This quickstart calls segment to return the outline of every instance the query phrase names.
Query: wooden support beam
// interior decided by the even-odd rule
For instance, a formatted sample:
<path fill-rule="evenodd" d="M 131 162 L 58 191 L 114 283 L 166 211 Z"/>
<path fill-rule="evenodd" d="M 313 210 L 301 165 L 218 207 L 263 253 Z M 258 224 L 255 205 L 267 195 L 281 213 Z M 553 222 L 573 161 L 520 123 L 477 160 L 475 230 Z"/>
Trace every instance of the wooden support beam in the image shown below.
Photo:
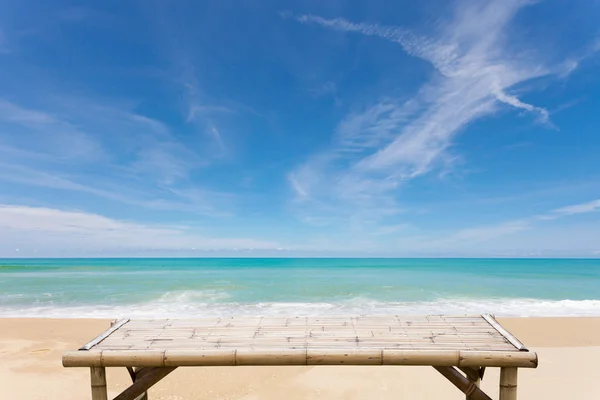
<path fill-rule="evenodd" d="M 101 367 L 90 367 L 91 381 L 91 392 L 92 400 L 108 400 L 107 392 L 106 379 L 106 375 L 105 368 Z"/>
<path fill-rule="evenodd" d="M 135 382 L 136 378 L 136 373 L 133 368 L 134 367 L 126 367 L 127 370 L 129 374 L 132 381 L 133 382 Z"/>
<path fill-rule="evenodd" d="M 133 370 L 136 378 L 135 379 L 135 380 L 139 380 L 140 379 L 152 369 L 148 367 L 134 367 Z"/>
<path fill-rule="evenodd" d="M 133 367 L 136 379 L 137 380 L 142 378 L 150 369 L 146 367 Z M 149 397 L 148 392 L 144 392 L 142 395 L 138 396 L 135 400 L 149 400 Z"/>
<path fill-rule="evenodd" d="M 459 367 L 459 368 L 466 376 L 469 380 L 473 381 L 473 382 L 481 379 L 479 370 L 474 368 L 466 367 Z"/>
<path fill-rule="evenodd" d="M 517 373 L 518 369 L 514 367 L 506 367 L 501 369 L 500 377 L 500 381 L 499 400 L 517 400 Z"/>
<path fill-rule="evenodd" d="M 141 377 L 136 377 L 136 381 L 113 400 L 134 400 L 147 391 L 151 387 L 177 368 L 175 367 L 156 367 L 152 368 L 145 368 Z"/>
<path fill-rule="evenodd" d="M 150 368 L 144 367 L 126 367 L 127 370 L 131 378 L 133 383 L 134 383 L 150 370 Z M 149 400 L 149 397 L 147 391 L 136 398 L 135 400 Z"/>
<path fill-rule="evenodd" d="M 460 370 L 466 375 L 467 379 L 475 385 L 475 386 L 480 387 L 481 379 L 480 373 L 481 369 L 477 369 L 468 367 L 459 367 Z M 472 396 L 466 395 L 466 400 L 473 400 Z"/>
<path fill-rule="evenodd" d="M 467 378 L 465 377 L 453 367 L 434 367 L 434 368 L 467 396 L 471 400 L 492 400 L 488 395 Z"/>

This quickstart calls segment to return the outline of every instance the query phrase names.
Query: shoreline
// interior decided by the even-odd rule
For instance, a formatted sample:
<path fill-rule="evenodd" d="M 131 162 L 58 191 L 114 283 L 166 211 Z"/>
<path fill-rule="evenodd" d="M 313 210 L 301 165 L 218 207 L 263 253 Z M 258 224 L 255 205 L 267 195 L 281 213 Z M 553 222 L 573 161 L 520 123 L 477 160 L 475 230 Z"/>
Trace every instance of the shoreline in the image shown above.
<path fill-rule="evenodd" d="M 478 315 L 488 313 L 504 318 L 527 318 L 600 317 L 600 300 L 554 300 L 527 298 L 451 298 L 422 301 L 385 301 L 363 296 L 337 301 L 257 301 L 251 302 L 221 301 L 227 293 L 198 290 L 168 291 L 157 297 L 134 303 L 122 303 L 108 304 L 104 303 L 74 304 L 55 302 L 36 302 L 35 298 L 27 298 L 29 305 L 7 304 L 0 308 L 0 318 L 44 318 L 67 319 L 87 318 L 106 319 L 133 318 L 137 319 L 170 318 L 192 318 L 197 315 L 212 317 L 227 315 L 255 315 L 274 316 L 297 315 L 426 315 Z"/>
<path fill-rule="evenodd" d="M 464 399 L 463 395 L 451 386 L 431 368 L 415 367 L 213 367 L 181 368 L 150 390 L 151 399 L 175 400 L 209 398 L 220 399 L 275 400 L 285 396 L 289 400 L 312 398 L 333 399 L 396 399 L 400 397 Z M 108 328 L 110 319 L 0 318 L 0 390 L 0 398 L 21 399 L 73 400 L 89 398 L 89 370 L 85 368 L 63 368 L 61 362 L 62 352 L 76 349 Z M 600 317 L 536 317 L 498 318 L 502 325 L 523 342 L 530 350 L 538 352 L 540 367 L 534 370 L 521 370 L 519 381 L 519 393 L 522 398 L 543 398 L 553 400 L 568 398 L 594 398 L 600 391 L 600 383 L 595 376 L 596 359 L 600 357 Z M 124 368 L 108 368 L 109 393 L 114 397 L 128 384 L 129 376 Z M 482 386 L 493 397 L 497 394 L 498 370 L 491 368 L 486 373 Z"/>

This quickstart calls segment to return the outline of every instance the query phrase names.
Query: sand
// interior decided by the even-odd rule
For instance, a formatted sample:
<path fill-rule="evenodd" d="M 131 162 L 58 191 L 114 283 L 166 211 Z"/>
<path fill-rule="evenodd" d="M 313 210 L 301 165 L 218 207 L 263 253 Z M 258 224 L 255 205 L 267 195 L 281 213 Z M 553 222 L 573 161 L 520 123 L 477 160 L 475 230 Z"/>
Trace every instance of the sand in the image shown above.
<path fill-rule="evenodd" d="M 150 390 L 150 400 L 214 399 L 277 400 L 322 399 L 465 399 L 462 394 L 430 367 L 232 367 L 180 368 Z M 105 320 L 61 319 L 0 319 L 0 399 L 43 399 L 54 400 L 89 399 L 89 370 L 85 368 L 62 368 L 61 355 L 66 350 L 75 349 L 107 328 L 109 322 Z M 520 319 L 501 319 L 501 323 L 539 355 L 540 367 L 534 370 L 519 370 L 519 394 L 521 399 L 562 399 L 575 398 L 600 399 L 600 365 L 596 364 L 600 357 L 600 318 L 524 318 Z M 109 395 L 115 396 L 130 383 L 125 368 L 108 368 Z M 487 369 L 482 386 L 493 398 L 497 398 L 498 369 Z"/>

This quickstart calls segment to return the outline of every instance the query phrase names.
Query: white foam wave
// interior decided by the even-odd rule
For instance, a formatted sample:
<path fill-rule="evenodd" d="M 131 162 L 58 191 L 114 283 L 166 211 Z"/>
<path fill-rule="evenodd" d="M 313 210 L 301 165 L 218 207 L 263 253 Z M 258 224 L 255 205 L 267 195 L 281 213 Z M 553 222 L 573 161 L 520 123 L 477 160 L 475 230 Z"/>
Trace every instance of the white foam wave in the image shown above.
<path fill-rule="evenodd" d="M 121 317 L 144 318 L 195 318 L 207 316 L 240 315 L 274 315 L 395 314 L 399 315 L 418 314 L 440 314 L 455 315 L 489 313 L 505 317 L 517 316 L 521 317 L 542 316 L 600 316 L 600 300 L 550 300 L 528 299 L 448 299 L 425 302 L 384 302 L 360 298 L 334 303 L 267 302 L 251 303 L 215 302 L 224 298 L 219 292 L 197 293 L 180 292 L 166 294 L 154 301 L 138 304 L 109 305 L 105 304 L 91 305 L 53 305 L 49 304 L 0 306 L 0 317 L 44 317 L 67 318 L 117 318 Z"/>
<path fill-rule="evenodd" d="M 186 303 L 208 301 L 220 301 L 229 298 L 230 296 L 227 292 L 220 290 L 209 289 L 205 290 L 184 290 L 167 292 L 161 296 L 157 302 L 166 304 L 171 303 Z"/>

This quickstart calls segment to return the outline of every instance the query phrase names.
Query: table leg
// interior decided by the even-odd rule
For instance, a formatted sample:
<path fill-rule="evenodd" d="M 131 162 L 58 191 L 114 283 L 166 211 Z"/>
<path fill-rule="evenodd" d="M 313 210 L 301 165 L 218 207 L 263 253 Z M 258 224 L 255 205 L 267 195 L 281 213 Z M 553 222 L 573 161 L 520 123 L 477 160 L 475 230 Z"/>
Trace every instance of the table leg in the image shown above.
<path fill-rule="evenodd" d="M 91 386 L 92 400 L 108 400 L 106 381 L 106 373 L 104 367 L 90 367 L 91 379 Z"/>
<path fill-rule="evenodd" d="M 518 369 L 515 367 L 505 367 L 501 368 L 500 379 L 499 400 L 517 400 L 517 373 Z"/>

